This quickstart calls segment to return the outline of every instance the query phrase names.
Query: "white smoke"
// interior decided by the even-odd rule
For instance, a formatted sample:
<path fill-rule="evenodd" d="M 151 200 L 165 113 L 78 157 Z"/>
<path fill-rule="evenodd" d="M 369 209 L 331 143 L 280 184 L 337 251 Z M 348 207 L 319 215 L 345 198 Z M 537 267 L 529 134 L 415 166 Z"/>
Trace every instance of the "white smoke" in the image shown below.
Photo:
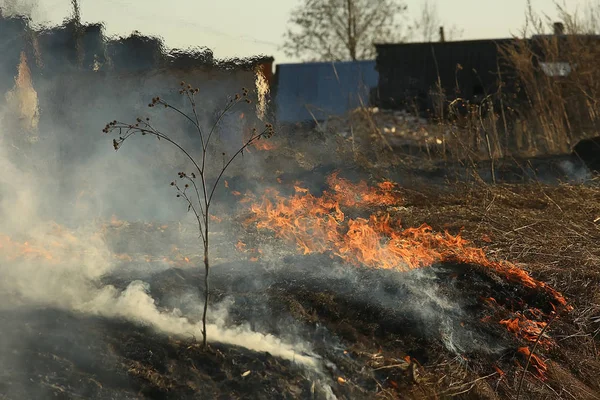
<path fill-rule="evenodd" d="M 37 9 L 39 4 L 39 0 L 0 0 L 0 8 L 5 16 L 20 15 L 27 16 L 31 16 Z"/>
<path fill-rule="evenodd" d="M 71 208 L 74 198 L 63 198 L 53 189 L 56 172 L 44 160 L 29 158 L 26 149 L 15 148 L 11 140 L 21 134 L 22 125 L 14 121 L 14 116 L 3 107 L 0 112 L 0 216 L 3 222 L 0 231 L 0 307 L 5 309 L 23 306 L 53 307 L 77 313 L 125 319 L 145 325 L 170 335 L 201 338 L 201 326 L 189 320 L 177 309 L 166 310 L 159 308 L 149 293 L 149 284 L 134 280 L 124 291 L 101 283 L 106 274 L 118 274 L 112 252 L 104 241 L 101 232 L 101 223 L 93 220 L 90 215 Z M 286 343 L 272 335 L 255 332 L 246 326 L 225 327 L 225 311 L 216 307 L 207 331 L 209 340 L 244 347 L 257 352 L 268 352 L 275 356 L 291 360 L 310 369 L 318 369 L 317 359 L 309 355 L 309 345 Z M 71 169 L 72 179 L 78 182 L 93 180 L 91 191 L 96 186 L 107 191 L 120 189 L 112 186 L 115 155 L 110 148 L 110 139 L 105 137 L 106 151 Z M 143 170 L 135 161 L 121 158 L 120 173 L 136 173 Z M 75 216 L 68 228 L 53 221 L 53 215 L 69 213 Z M 46 129 L 62 129 L 44 126 L 42 121 L 39 126 L 41 137 Z M 116 202 L 105 207 L 125 206 Z M 197 308 L 201 309 L 202 303 L 198 301 Z M 132 206 L 127 202 L 125 209 Z M 166 184 L 163 191 L 169 190 Z"/>

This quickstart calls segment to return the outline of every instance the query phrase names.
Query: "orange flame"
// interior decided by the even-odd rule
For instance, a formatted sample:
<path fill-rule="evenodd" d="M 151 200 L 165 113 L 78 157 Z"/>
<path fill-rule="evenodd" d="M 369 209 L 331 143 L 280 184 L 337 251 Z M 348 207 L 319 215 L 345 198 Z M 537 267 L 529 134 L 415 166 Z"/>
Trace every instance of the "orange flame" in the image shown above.
<path fill-rule="evenodd" d="M 536 371 L 538 375 L 541 379 L 545 379 L 545 374 L 547 370 L 547 366 L 543 360 L 535 354 L 532 354 L 528 347 L 522 347 L 518 349 L 518 352 L 528 359 L 530 357 L 530 364 Z"/>
<path fill-rule="evenodd" d="M 43 237 L 34 238 L 21 242 L 14 239 L 7 235 L 0 234 L 0 262 L 34 261 L 38 263 L 43 262 L 49 265 L 57 265 L 61 263 L 83 262 L 88 251 L 88 238 L 83 239 L 59 224 L 53 223 Z M 181 267 L 189 265 L 192 260 L 179 252 L 177 248 L 173 247 L 171 256 L 140 254 L 114 253 L 111 256 L 114 262 L 119 263 L 143 262 L 150 263 L 166 263 L 172 266 Z M 110 220 L 100 226 L 95 235 L 99 238 L 113 231 L 117 231 L 130 226 L 128 222 L 120 220 L 114 215 Z M 168 225 L 155 226 L 149 223 L 144 225 L 144 229 L 153 229 L 163 232 L 167 229 Z"/>
<path fill-rule="evenodd" d="M 535 342 L 539 340 L 539 344 L 547 348 L 549 347 L 554 343 L 548 338 L 539 338 L 547 323 L 545 322 L 530 320 L 521 314 L 517 314 L 516 318 L 501 320 L 499 323 L 503 325 L 511 332 L 520 337 L 522 337 L 528 341 Z"/>
<path fill-rule="evenodd" d="M 237 242 L 236 246 L 235 246 L 237 250 L 241 252 L 245 251 L 246 246 L 245 242 L 244 244 L 241 240 Z"/>
<path fill-rule="evenodd" d="M 21 122 L 26 130 L 33 130 L 37 129 L 39 120 L 39 107 L 38 95 L 32 84 L 32 79 L 30 70 L 25 52 L 21 52 L 20 58 L 20 62 L 18 66 L 18 73 L 15 79 L 15 87 L 7 93 L 6 97 L 8 105 L 13 107 L 13 112 L 18 115 Z"/>
<path fill-rule="evenodd" d="M 0 252 L 6 261 L 14 261 L 18 259 L 35 260 L 41 259 L 55 263 L 59 261 L 53 256 L 52 252 L 40 246 L 32 245 L 28 242 L 21 243 L 14 241 L 8 236 L 4 235 L 0 235 Z"/>
<path fill-rule="evenodd" d="M 493 367 L 500 377 L 503 377 L 505 374 L 505 372 L 497 366 L 495 365 L 493 365 Z"/>
<path fill-rule="evenodd" d="M 356 184 L 339 177 L 335 172 L 327 180 L 330 189 L 317 198 L 299 185 L 295 186 L 296 194 L 290 197 L 281 196 L 276 189 L 268 189 L 260 201 L 254 201 L 250 206 L 251 216 L 246 223 L 256 223 L 257 228 L 273 231 L 277 237 L 296 244 L 299 251 L 304 254 L 317 253 L 330 253 L 351 264 L 376 268 L 406 270 L 424 267 L 440 262 L 455 262 L 485 266 L 504 276 L 510 281 L 532 288 L 544 290 L 552 296 L 557 303 L 569 309 L 563 296 L 545 284 L 534 279 L 525 271 L 508 262 L 489 260 L 483 249 L 476 247 L 459 235 L 435 232 L 426 224 L 413 228 L 403 228 L 399 220 L 395 219 L 388 213 L 381 210 L 367 217 L 347 218 L 341 207 L 357 208 L 401 205 L 402 201 L 393 182 L 383 182 L 373 188 L 363 181 Z"/>
<path fill-rule="evenodd" d="M 276 145 L 270 142 L 263 140 L 255 140 L 257 141 L 253 141 L 252 146 L 256 149 L 260 151 L 271 151 L 276 149 L 277 147 Z"/>

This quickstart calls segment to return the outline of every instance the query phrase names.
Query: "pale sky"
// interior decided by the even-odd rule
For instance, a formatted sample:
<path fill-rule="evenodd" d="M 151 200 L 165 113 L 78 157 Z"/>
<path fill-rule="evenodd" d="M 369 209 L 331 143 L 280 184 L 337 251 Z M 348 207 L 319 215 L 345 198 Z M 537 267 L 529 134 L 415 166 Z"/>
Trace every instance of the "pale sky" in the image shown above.
<path fill-rule="evenodd" d="M 127 35 L 136 30 L 148 35 L 161 36 L 168 47 L 186 48 L 192 46 L 205 46 L 211 48 L 218 58 L 263 54 L 274 56 L 278 63 L 296 61 L 286 57 L 280 49 L 290 12 L 302 0 L 102 0 L 80 0 L 82 19 L 86 22 L 104 22 L 107 35 Z M 493 38 L 509 37 L 518 33 L 524 24 L 526 0 L 437 0 L 438 12 L 444 25 L 449 28 L 454 25 L 464 30 L 462 39 Z M 71 0 L 39 0 L 34 17 L 34 22 L 60 23 L 70 11 Z M 557 15 L 554 0 L 533 0 L 534 8 L 552 18 Z M 405 0 L 408 7 L 408 19 L 418 16 L 423 0 Z M 583 6 L 588 0 L 564 0 L 573 9 Z"/>

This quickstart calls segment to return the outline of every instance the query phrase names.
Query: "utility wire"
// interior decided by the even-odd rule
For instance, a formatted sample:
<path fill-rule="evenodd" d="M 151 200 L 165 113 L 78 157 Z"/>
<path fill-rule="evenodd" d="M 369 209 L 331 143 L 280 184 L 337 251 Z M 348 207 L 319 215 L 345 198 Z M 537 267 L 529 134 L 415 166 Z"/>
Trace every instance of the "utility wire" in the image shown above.
<path fill-rule="evenodd" d="M 279 48 L 280 44 L 270 41 L 260 39 L 246 35 L 237 35 L 226 32 L 207 25 L 204 25 L 181 18 L 165 15 L 160 15 L 155 13 L 143 12 L 144 8 L 140 7 L 133 7 L 126 2 L 122 2 L 113 0 L 103 0 L 106 2 L 114 4 L 116 6 L 125 7 L 129 10 L 137 17 L 145 19 L 150 19 L 154 22 L 158 20 L 162 23 L 167 22 L 165 23 L 175 24 L 179 26 L 185 25 L 193 27 L 215 36 L 225 37 L 234 40 L 239 40 L 241 39 L 247 42 L 252 42 L 268 46 Z"/>

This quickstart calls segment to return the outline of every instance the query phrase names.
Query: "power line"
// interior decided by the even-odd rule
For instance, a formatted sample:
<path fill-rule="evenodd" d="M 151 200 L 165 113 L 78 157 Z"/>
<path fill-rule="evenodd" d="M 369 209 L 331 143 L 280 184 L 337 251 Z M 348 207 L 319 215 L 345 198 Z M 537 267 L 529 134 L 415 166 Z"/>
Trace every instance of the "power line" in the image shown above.
<path fill-rule="evenodd" d="M 130 10 L 134 10 L 133 15 L 134 13 L 137 17 L 146 18 L 150 18 L 164 22 L 180 25 L 186 25 L 194 27 L 206 33 L 212 34 L 216 36 L 225 37 L 234 40 L 239 40 L 241 39 L 247 42 L 252 42 L 268 46 L 279 48 L 280 44 L 270 41 L 260 39 L 246 35 L 236 35 L 217 29 L 213 27 L 201 24 L 180 18 L 166 15 L 161 15 L 146 12 L 140 13 L 141 8 L 137 7 L 131 7 L 129 4 L 120 2 L 113 0 L 104 0 L 105 2 L 109 2 L 117 6 L 124 6 Z"/>

